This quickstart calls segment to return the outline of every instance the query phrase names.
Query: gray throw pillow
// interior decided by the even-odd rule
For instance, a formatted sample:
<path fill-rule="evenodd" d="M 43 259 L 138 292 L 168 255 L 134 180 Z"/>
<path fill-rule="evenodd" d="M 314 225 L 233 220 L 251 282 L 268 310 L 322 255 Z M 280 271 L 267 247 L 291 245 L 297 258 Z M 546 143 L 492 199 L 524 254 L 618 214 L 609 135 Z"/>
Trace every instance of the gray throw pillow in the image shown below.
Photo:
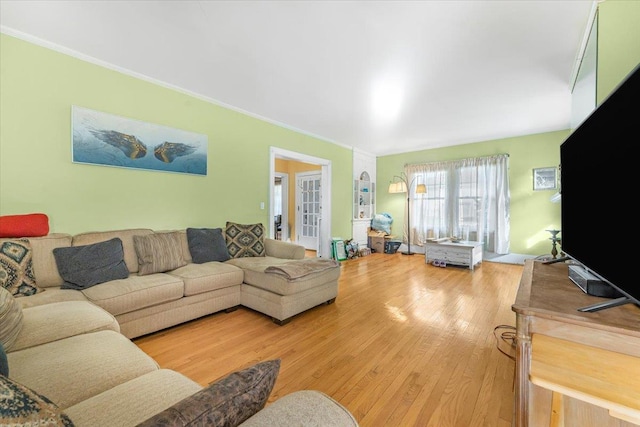
<path fill-rule="evenodd" d="M 128 278 L 129 272 L 124 260 L 123 244 L 120 238 L 114 238 L 110 240 L 89 245 L 55 248 L 53 252 L 58 270 L 65 283 L 61 284 L 61 289 L 72 289 L 81 290 L 108 281 Z"/>
<path fill-rule="evenodd" d="M 223 262 L 231 259 L 226 244 L 225 238 L 221 228 L 187 228 L 186 232 L 190 254 L 194 263 L 199 264 L 214 261 L 218 261 Z"/>
<path fill-rule="evenodd" d="M 238 425 L 259 411 L 264 407 L 276 381 L 280 367 L 280 359 L 275 359 L 256 364 L 241 371 L 237 371 L 199 391 L 141 423 L 136 427 L 154 427 L 161 426 L 184 427 L 206 426 L 211 427 L 230 427 Z"/>

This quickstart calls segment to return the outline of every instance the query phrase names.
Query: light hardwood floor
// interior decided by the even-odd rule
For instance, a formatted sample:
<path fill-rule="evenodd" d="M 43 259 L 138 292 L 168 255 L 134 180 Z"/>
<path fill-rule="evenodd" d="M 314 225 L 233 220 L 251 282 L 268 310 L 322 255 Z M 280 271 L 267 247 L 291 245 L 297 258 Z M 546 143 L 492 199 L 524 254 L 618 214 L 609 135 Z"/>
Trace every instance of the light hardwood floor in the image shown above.
<path fill-rule="evenodd" d="M 266 316 L 242 307 L 231 313 L 219 313 L 136 339 L 135 343 L 164 367 L 176 370 L 204 385 L 262 360 L 281 358 L 281 369 L 269 402 L 296 390 L 313 389 L 323 391 L 347 407 L 363 427 L 392 426 L 510 426 L 512 418 L 514 361 L 498 349 L 513 354 L 509 341 L 500 339 L 495 327 L 501 325 L 515 326 L 515 314 L 511 311 L 523 266 L 484 262 L 472 272 L 458 267 L 443 268 L 425 264 L 423 255 L 375 254 L 343 262 L 338 296 L 334 304 L 320 306 L 299 315 L 283 326 L 278 326 Z"/>

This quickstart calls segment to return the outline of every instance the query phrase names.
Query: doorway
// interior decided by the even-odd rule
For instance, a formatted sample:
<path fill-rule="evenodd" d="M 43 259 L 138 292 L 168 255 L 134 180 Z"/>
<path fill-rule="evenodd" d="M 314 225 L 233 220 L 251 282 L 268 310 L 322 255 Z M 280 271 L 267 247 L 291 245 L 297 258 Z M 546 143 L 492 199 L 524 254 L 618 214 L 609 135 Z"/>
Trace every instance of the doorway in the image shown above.
<path fill-rule="evenodd" d="M 296 242 L 304 247 L 308 250 L 318 251 L 320 222 L 322 218 L 321 193 L 321 174 L 313 172 L 303 172 L 296 174 L 296 233 Z"/>
<path fill-rule="evenodd" d="M 276 159 L 289 160 L 306 163 L 319 166 L 320 177 L 319 190 L 320 203 L 319 208 L 321 214 L 317 216 L 317 237 L 318 239 L 316 257 L 326 258 L 330 258 L 331 230 L 331 160 L 324 159 L 275 147 L 271 147 L 270 152 L 270 218 L 274 218 L 274 185 L 276 173 L 275 169 Z M 269 234 L 271 238 L 275 238 L 275 230 L 272 224 Z M 290 235 L 289 238 L 295 242 L 296 236 Z M 293 233 L 294 227 L 290 232 Z M 289 218 L 293 219 L 291 215 Z"/>
<path fill-rule="evenodd" d="M 290 237 L 289 222 L 289 194 L 288 190 L 289 186 L 289 176 L 287 173 L 279 172 L 275 172 L 274 187 L 273 187 L 274 225 L 274 237 L 278 240 L 288 241 Z"/>

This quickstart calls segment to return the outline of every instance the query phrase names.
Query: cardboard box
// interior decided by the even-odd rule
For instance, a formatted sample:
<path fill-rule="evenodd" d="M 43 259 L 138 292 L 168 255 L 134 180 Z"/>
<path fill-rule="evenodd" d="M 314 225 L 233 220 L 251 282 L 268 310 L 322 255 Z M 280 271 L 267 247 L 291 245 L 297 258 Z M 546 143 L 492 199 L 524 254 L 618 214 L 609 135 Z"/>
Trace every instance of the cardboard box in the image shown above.
<path fill-rule="evenodd" d="M 368 246 L 373 252 L 382 253 L 385 251 L 385 242 L 395 237 L 391 235 L 387 235 L 384 231 L 374 230 L 368 227 Z"/>
<path fill-rule="evenodd" d="M 369 236 L 368 239 L 368 247 L 374 252 L 379 253 L 383 253 L 384 251 L 384 244 L 385 240 L 384 236 Z"/>
<path fill-rule="evenodd" d="M 383 237 L 387 235 L 387 233 L 383 231 L 371 229 L 370 226 L 367 230 L 367 235 L 370 237 Z"/>

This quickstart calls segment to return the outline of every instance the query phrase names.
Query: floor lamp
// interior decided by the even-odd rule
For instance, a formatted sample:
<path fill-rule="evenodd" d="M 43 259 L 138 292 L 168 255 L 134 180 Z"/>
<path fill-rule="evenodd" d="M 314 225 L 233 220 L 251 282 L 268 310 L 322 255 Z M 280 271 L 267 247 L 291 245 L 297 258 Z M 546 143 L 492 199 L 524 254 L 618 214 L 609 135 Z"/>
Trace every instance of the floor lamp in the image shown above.
<path fill-rule="evenodd" d="M 407 174 L 403 173 L 399 176 L 393 176 L 394 181 L 389 184 L 388 192 L 393 194 L 402 193 L 407 193 L 407 246 L 408 248 L 406 252 L 400 252 L 404 255 L 413 255 L 410 242 L 411 238 L 410 215 L 410 199 L 411 189 L 415 181 L 415 176 L 409 183 Z M 415 190 L 415 194 L 422 194 L 426 193 L 426 184 L 417 184 Z"/>

